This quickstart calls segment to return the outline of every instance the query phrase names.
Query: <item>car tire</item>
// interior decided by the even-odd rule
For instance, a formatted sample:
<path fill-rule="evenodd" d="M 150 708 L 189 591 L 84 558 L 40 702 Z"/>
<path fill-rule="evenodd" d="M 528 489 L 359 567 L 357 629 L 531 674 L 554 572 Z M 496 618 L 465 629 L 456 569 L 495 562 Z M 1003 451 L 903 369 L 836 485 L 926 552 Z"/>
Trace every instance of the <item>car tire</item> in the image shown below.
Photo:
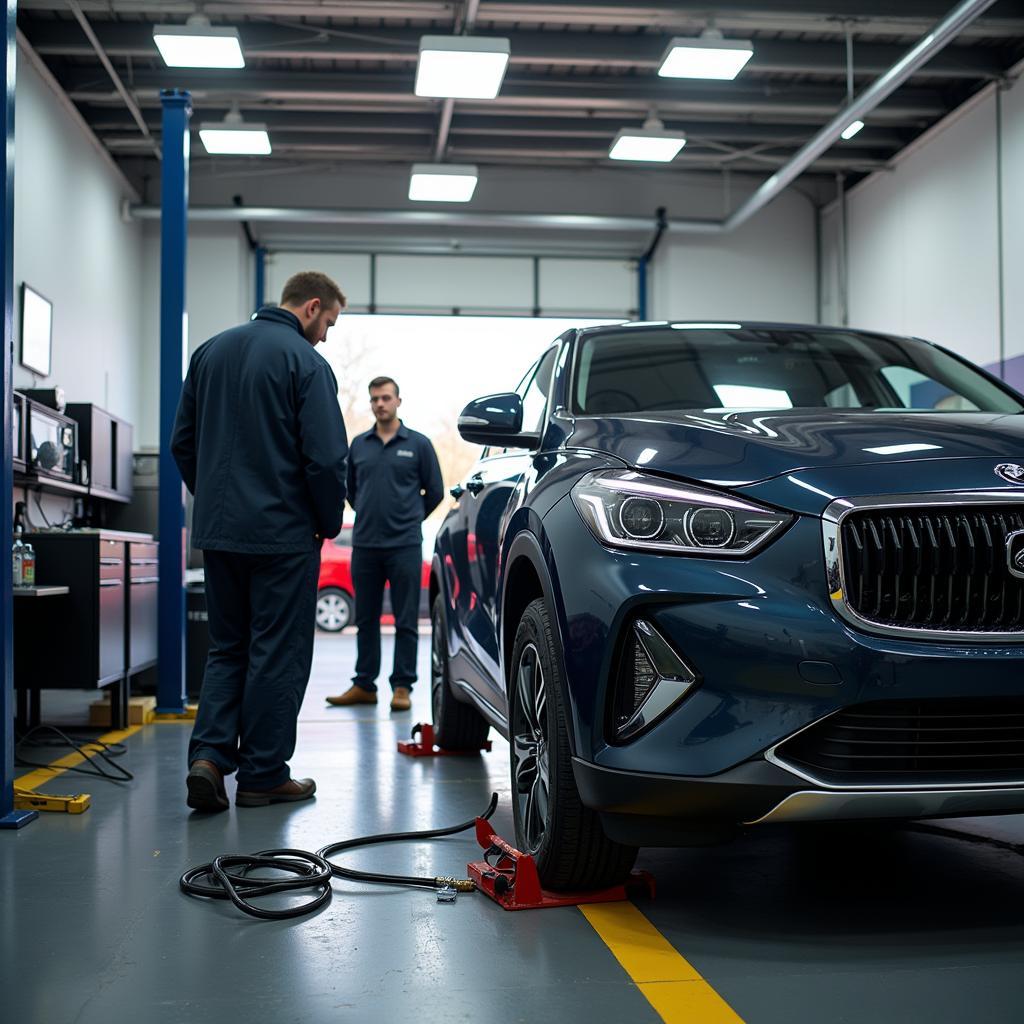
<path fill-rule="evenodd" d="M 620 883 L 628 876 L 638 852 L 635 847 L 623 845 L 606 838 L 596 813 L 583 805 L 573 777 L 565 701 L 564 677 L 547 607 L 541 598 L 526 607 L 517 629 L 511 660 L 509 719 L 513 811 L 518 849 L 534 856 L 542 886 L 551 890 L 593 890 Z"/>
<path fill-rule="evenodd" d="M 446 621 L 442 597 L 438 595 L 434 600 L 431 613 L 431 695 L 435 744 L 443 749 L 456 750 L 478 750 L 483 748 L 489 731 L 489 723 L 472 705 L 457 700 L 453 693 L 450 680 Z"/>
<path fill-rule="evenodd" d="M 317 596 L 315 621 L 317 628 L 325 632 L 334 633 L 340 632 L 354 621 L 354 602 L 352 596 L 342 589 L 335 587 L 326 587 L 319 590 Z"/>

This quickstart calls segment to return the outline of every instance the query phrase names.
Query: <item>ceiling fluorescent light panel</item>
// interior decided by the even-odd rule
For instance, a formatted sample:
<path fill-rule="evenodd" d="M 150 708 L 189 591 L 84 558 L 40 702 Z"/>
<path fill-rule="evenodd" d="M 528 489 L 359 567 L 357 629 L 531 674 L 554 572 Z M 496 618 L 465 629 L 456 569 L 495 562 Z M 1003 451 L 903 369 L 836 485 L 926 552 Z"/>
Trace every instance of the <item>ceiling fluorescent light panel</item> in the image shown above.
<path fill-rule="evenodd" d="M 424 97 L 462 99 L 493 99 L 498 95 L 509 60 L 510 46 L 508 39 L 465 36 L 423 36 L 420 41 L 419 59 L 414 89 L 416 95 Z"/>
<path fill-rule="evenodd" d="M 207 122 L 200 125 L 200 138 L 209 155 L 270 155 L 271 145 L 265 125 L 245 122 L 235 105 L 222 122 Z"/>
<path fill-rule="evenodd" d="M 243 68 L 245 64 L 237 29 L 232 27 L 214 27 L 204 16 L 191 16 L 185 25 L 156 25 L 153 29 L 154 41 L 167 66 L 194 68 Z"/>
<path fill-rule="evenodd" d="M 473 165 L 433 164 L 414 164 L 411 171 L 408 199 L 416 201 L 456 202 L 468 202 L 472 198 L 478 179 L 477 167 Z"/>
<path fill-rule="evenodd" d="M 652 115 L 645 122 L 642 128 L 625 128 L 619 131 L 612 143 L 609 153 L 609 158 L 615 160 L 650 162 L 671 162 L 687 142 L 684 132 L 666 130 L 664 125 L 657 117 Z"/>
<path fill-rule="evenodd" d="M 666 50 L 658 73 L 660 77 L 723 80 L 734 80 L 753 55 L 753 44 L 746 40 L 727 40 L 716 30 L 708 29 L 699 38 L 673 37 Z"/>

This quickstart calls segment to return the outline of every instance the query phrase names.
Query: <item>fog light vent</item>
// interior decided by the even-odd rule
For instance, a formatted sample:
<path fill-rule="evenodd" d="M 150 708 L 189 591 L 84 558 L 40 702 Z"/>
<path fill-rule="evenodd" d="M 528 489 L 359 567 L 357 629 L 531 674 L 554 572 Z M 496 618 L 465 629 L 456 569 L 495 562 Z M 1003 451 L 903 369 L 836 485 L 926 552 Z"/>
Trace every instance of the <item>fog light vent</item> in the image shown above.
<path fill-rule="evenodd" d="M 648 728 L 673 708 L 696 683 L 696 674 L 647 620 L 637 619 L 627 631 L 618 665 L 613 708 L 615 738 L 620 741 L 631 739 Z"/>

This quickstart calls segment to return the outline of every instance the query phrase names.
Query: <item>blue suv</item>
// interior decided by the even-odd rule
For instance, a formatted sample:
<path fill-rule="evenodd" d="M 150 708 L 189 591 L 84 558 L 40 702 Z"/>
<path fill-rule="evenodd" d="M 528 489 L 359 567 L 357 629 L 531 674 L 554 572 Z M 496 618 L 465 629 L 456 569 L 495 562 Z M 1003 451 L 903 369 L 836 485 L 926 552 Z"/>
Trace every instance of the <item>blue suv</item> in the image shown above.
<path fill-rule="evenodd" d="M 515 391 L 474 400 L 458 419 L 463 438 L 486 446 L 438 535 L 431 573 L 433 718 L 441 746 L 476 748 L 492 726 L 509 739 L 517 845 L 534 855 L 547 888 L 578 889 L 612 884 L 630 871 L 638 846 L 703 844 L 766 823 L 969 815 L 1024 811 L 1024 399 L 988 373 L 928 342 L 842 328 L 754 323 L 642 323 L 569 331 L 542 355 Z"/>

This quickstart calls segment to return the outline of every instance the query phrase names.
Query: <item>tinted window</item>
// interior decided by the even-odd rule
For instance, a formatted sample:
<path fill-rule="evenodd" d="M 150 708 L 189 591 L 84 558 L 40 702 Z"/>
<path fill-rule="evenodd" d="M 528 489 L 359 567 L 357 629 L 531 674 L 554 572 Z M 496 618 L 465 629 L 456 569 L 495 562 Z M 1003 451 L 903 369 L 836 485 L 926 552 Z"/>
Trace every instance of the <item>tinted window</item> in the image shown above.
<path fill-rule="evenodd" d="M 593 415 L 679 409 L 715 409 L 861 408 L 903 410 L 1021 412 L 1022 403 L 964 363 L 923 342 L 838 331 L 683 328 L 678 327 L 584 335 L 577 363 L 573 390 L 576 412 Z"/>
<path fill-rule="evenodd" d="M 552 348 L 539 361 L 537 369 L 524 390 L 521 384 L 519 392 L 522 396 L 524 411 L 522 428 L 524 432 L 539 432 L 542 427 L 557 349 Z"/>

